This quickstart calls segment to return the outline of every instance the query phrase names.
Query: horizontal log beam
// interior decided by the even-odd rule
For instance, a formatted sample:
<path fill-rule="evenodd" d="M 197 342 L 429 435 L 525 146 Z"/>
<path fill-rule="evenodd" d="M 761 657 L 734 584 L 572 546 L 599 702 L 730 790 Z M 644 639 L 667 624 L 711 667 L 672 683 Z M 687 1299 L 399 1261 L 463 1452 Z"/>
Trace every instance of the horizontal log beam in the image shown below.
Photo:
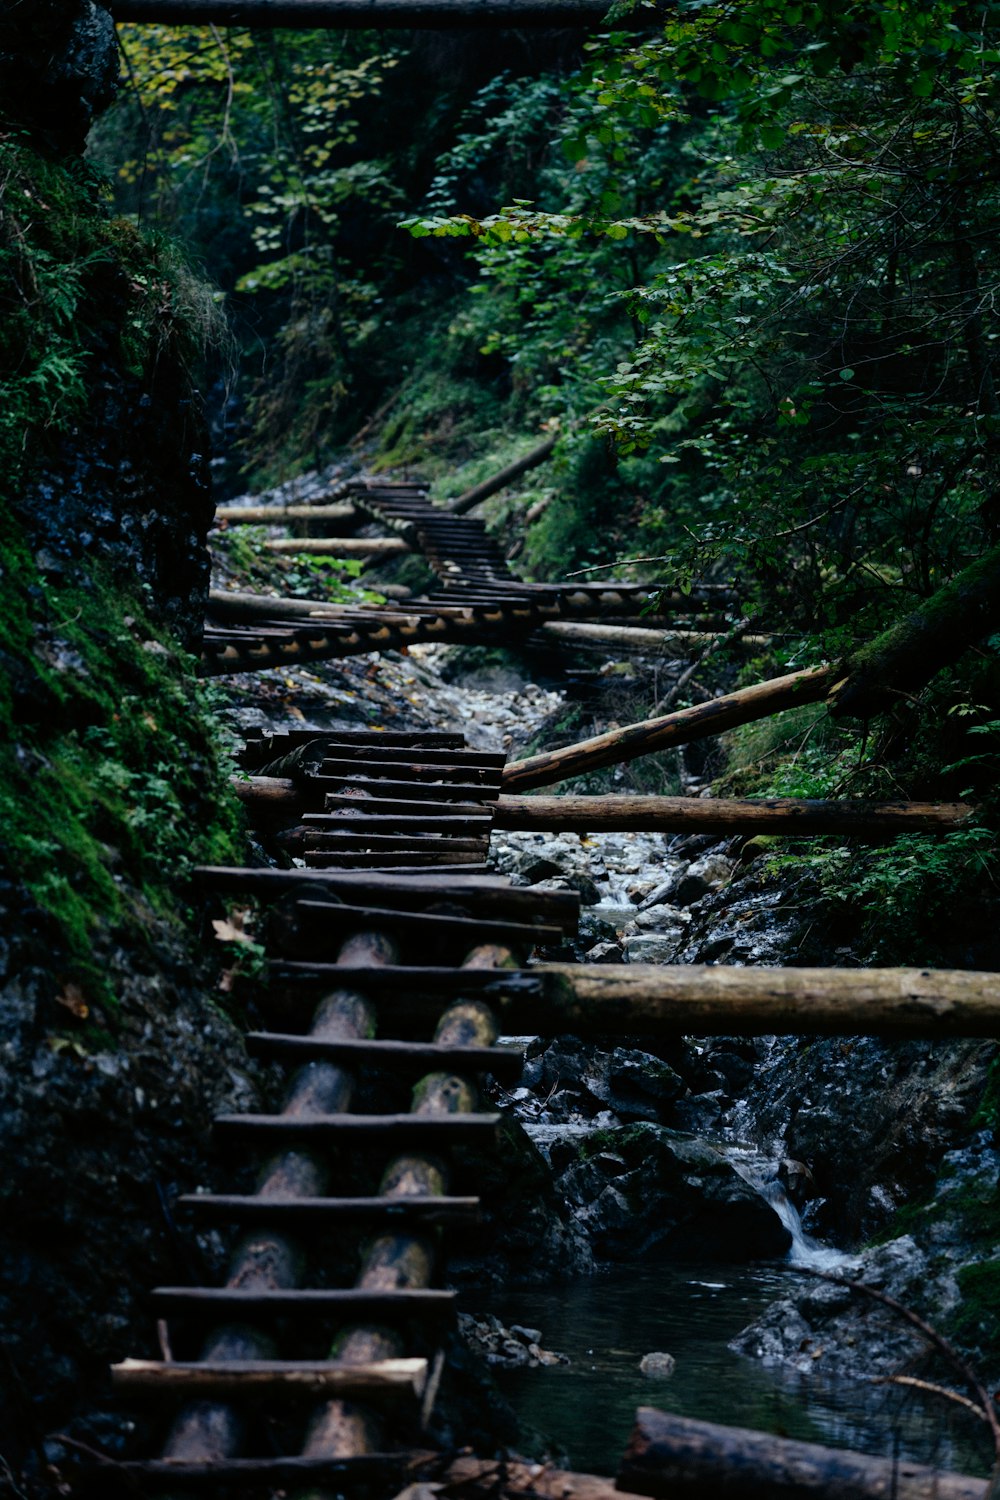
<path fill-rule="evenodd" d="M 781 1438 L 768 1433 L 698 1421 L 649 1408 L 639 1408 L 617 1483 L 619 1490 L 673 1500 L 782 1500 L 897 1500 L 986 1500 L 987 1481 L 944 1472 L 903 1460 L 882 1458 Z"/>
<path fill-rule="evenodd" d="M 364 538 L 323 537 L 319 538 L 299 538 L 270 540 L 264 544 L 267 550 L 282 554 L 304 553 L 336 557 L 385 556 L 408 554 L 412 549 L 402 538 L 394 537 Z"/>
<path fill-rule="evenodd" d="M 618 831 L 809 835 L 832 834 L 877 839 L 904 833 L 948 833 L 970 821 L 974 809 L 965 803 L 886 802 L 781 798 L 739 799 L 612 795 L 604 796 L 503 796 L 496 802 L 493 827 L 526 831 L 577 832 Z"/>
<path fill-rule="evenodd" d="M 664 654 L 677 648 L 696 649 L 707 646 L 716 639 L 716 635 L 706 631 L 653 629 L 627 625 L 590 624 L 576 621 L 552 621 L 542 625 L 541 629 L 543 637 L 572 646 L 616 647 L 639 652 Z M 772 638 L 766 635 L 742 636 L 731 644 L 741 648 L 756 649 L 770 645 Z"/>
<path fill-rule="evenodd" d="M 539 1034 L 644 1034 L 672 1038 L 685 1035 L 868 1035 L 889 1038 L 957 1038 L 996 1037 L 1000 1032 L 1000 974 L 971 971 L 904 969 L 745 968 L 720 966 L 596 965 L 540 964 L 529 972 L 544 982 L 543 996 L 521 1002 L 513 995 L 508 1005 L 494 1001 L 506 1028 L 524 1026 Z"/>
<path fill-rule="evenodd" d="M 302 28 L 325 27 L 348 29 L 413 28 L 493 28 L 535 26 L 554 27 L 597 27 L 603 23 L 608 6 L 574 0 L 112 0 L 110 8 L 116 22 L 226 26 L 233 25 L 255 28 Z M 644 22 L 657 13 L 652 5 L 639 12 Z M 619 27 L 629 24 L 624 20 L 614 23 Z"/>
<path fill-rule="evenodd" d="M 333 521 L 351 522 L 358 519 L 358 512 L 352 504 L 303 504 L 247 506 L 221 506 L 216 509 L 214 520 L 216 524 L 257 524 L 280 525 L 290 520 Z"/>
<path fill-rule="evenodd" d="M 607 732 L 576 744 L 508 764 L 502 777 L 505 790 L 514 792 L 551 784 L 567 778 L 711 736 L 790 708 L 823 700 L 837 678 L 835 667 L 819 667 L 807 669 L 743 689 L 677 712 Z"/>
<path fill-rule="evenodd" d="M 388 1392 L 421 1395 L 427 1376 L 427 1360 L 420 1358 L 403 1358 L 360 1365 L 339 1365 L 334 1362 L 268 1361 L 244 1361 L 184 1363 L 127 1359 L 110 1369 L 115 1387 L 137 1393 L 231 1396 L 262 1394 L 273 1396 L 282 1394 L 371 1396 Z"/>

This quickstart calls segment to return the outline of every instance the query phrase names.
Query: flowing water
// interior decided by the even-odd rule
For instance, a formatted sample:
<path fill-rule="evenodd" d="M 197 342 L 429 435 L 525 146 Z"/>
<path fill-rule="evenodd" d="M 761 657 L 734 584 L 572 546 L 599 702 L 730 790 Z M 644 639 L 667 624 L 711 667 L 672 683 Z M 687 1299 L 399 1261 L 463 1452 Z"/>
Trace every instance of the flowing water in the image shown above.
<path fill-rule="evenodd" d="M 786 1289 L 795 1267 L 776 1264 L 695 1267 L 673 1263 L 645 1262 L 567 1286 L 522 1290 L 489 1300 L 489 1309 L 503 1321 L 542 1330 L 543 1347 L 569 1355 L 570 1364 L 536 1369 L 495 1370 L 498 1384 L 524 1423 L 550 1440 L 555 1453 L 580 1472 L 615 1473 L 638 1405 L 651 1405 L 689 1417 L 747 1427 L 891 1458 L 896 1456 L 962 1472 L 984 1474 L 984 1449 L 941 1402 L 930 1403 L 905 1389 L 772 1368 L 729 1351 L 728 1341 Z M 652 1380 L 639 1372 L 640 1358 L 650 1351 L 666 1351 L 677 1359 L 673 1376 Z"/>

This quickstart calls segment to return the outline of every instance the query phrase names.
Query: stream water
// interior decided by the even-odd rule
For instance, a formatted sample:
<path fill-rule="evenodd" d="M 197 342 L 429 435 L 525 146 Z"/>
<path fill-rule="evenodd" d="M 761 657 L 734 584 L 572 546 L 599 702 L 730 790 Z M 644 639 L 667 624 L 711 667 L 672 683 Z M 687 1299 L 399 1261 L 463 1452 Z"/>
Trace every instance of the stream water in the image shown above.
<path fill-rule="evenodd" d="M 983 1449 L 940 1401 L 920 1400 L 912 1390 L 844 1379 L 833 1380 L 768 1366 L 728 1350 L 728 1341 L 786 1289 L 795 1266 L 774 1264 L 703 1267 L 648 1261 L 567 1286 L 527 1289 L 490 1299 L 489 1308 L 508 1326 L 513 1322 L 543 1331 L 543 1347 L 568 1355 L 570 1364 L 534 1369 L 495 1370 L 498 1385 L 524 1422 L 545 1436 L 576 1471 L 615 1473 L 638 1405 L 650 1405 L 691 1417 L 737 1425 L 892 1458 L 896 1456 L 963 1473 L 984 1474 Z M 652 1380 L 639 1372 L 639 1360 L 649 1351 L 668 1351 L 677 1360 L 674 1375 Z"/>

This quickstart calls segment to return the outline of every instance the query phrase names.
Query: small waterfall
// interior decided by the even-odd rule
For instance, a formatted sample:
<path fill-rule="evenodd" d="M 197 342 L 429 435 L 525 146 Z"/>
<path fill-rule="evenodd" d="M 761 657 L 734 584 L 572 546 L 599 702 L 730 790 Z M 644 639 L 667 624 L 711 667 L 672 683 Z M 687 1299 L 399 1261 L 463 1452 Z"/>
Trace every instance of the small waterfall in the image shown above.
<path fill-rule="evenodd" d="M 792 1242 L 788 1252 L 788 1260 L 790 1264 L 818 1270 L 832 1270 L 842 1268 L 853 1261 L 850 1255 L 818 1241 L 804 1231 L 799 1213 L 777 1175 L 775 1162 L 748 1148 L 731 1147 L 725 1152 L 734 1169 L 772 1208 L 789 1232 Z"/>

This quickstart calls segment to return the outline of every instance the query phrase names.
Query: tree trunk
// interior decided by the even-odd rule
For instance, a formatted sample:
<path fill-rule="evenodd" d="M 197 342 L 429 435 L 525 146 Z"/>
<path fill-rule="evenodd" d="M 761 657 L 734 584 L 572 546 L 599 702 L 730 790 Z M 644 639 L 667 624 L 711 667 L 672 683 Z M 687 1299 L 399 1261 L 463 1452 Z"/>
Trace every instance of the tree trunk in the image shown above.
<path fill-rule="evenodd" d="M 463 515 L 487 498 L 498 492 L 523 474 L 538 466 L 546 460 L 554 450 L 558 440 L 558 433 L 550 437 L 491 477 L 466 491 L 448 507 L 452 514 Z"/>
<path fill-rule="evenodd" d="M 852 716 L 867 719 L 891 706 L 893 693 L 912 693 L 928 682 L 941 668 L 958 659 L 969 646 L 1000 627 L 1000 544 L 958 574 L 909 616 L 849 657 L 839 670 L 829 705 L 835 717 Z"/>
<path fill-rule="evenodd" d="M 901 833 L 924 832 L 946 833 L 968 822 L 974 809 L 963 803 L 836 801 L 787 798 L 737 799 L 610 795 L 606 796 L 501 796 L 495 807 L 494 827 L 520 830 L 589 832 L 600 831 L 684 832 L 722 834 L 835 834 L 877 839 Z"/>
<path fill-rule="evenodd" d="M 987 1482 L 910 1463 L 780 1438 L 766 1433 L 697 1421 L 649 1408 L 639 1408 L 617 1483 L 618 1490 L 671 1500 L 805 1500 L 937 1500 L 984 1500 Z"/>
<path fill-rule="evenodd" d="M 502 781 L 506 791 L 521 791 L 558 782 L 566 778 L 710 736 L 794 706 L 816 702 L 824 698 L 837 676 L 832 666 L 806 669 L 714 699 L 704 704 L 605 733 L 572 746 L 508 764 Z"/>

